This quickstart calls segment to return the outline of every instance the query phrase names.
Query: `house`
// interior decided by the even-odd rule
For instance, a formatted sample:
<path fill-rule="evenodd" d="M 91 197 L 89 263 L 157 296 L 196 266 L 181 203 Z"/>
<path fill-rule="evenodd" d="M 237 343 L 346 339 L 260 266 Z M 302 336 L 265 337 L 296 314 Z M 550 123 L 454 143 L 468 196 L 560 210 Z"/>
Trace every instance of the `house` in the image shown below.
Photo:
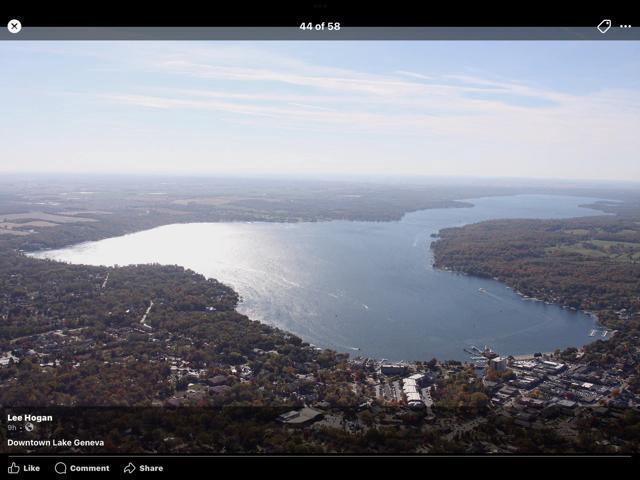
<path fill-rule="evenodd" d="M 208 378 L 206 382 L 211 386 L 213 387 L 222 385 L 226 384 L 227 381 L 227 377 L 223 375 L 216 375 Z"/>
<path fill-rule="evenodd" d="M 320 419 L 324 416 L 324 412 L 310 407 L 305 407 L 299 410 L 294 410 L 284 413 L 277 417 L 277 421 L 288 425 L 299 426 L 307 425 Z"/>
<path fill-rule="evenodd" d="M 515 395 L 519 392 L 515 388 L 507 386 L 503 386 L 499 391 L 500 394 L 510 397 Z"/>
<path fill-rule="evenodd" d="M 399 364 L 383 364 L 380 369 L 381 373 L 388 376 L 401 375 L 406 372 L 406 366 Z"/>
<path fill-rule="evenodd" d="M 540 366 L 546 371 L 552 374 L 556 374 L 561 372 L 565 370 L 567 365 L 560 363 L 546 360 L 541 362 Z"/>
<path fill-rule="evenodd" d="M 423 387 L 425 386 L 432 381 L 428 376 L 422 373 L 417 373 L 410 376 L 406 379 L 404 380 L 413 380 L 418 387 Z"/>
<path fill-rule="evenodd" d="M 219 385 L 217 386 L 209 387 L 208 390 L 209 394 L 216 394 L 223 393 L 231 389 L 231 387 L 227 385 Z"/>
<path fill-rule="evenodd" d="M 505 371 L 507 367 L 507 359 L 504 357 L 497 356 L 497 357 L 490 359 L 488 363 L 489 367 L 489 369 L 498 372 Z"/>
<path fill-rule="evenodd" d="M 559 409 L 565 413 L 573 413 L 574 408 L 578 405 L 575 401 L 564 399 L 561 400 L 559 400 L 556 404 Z"/>

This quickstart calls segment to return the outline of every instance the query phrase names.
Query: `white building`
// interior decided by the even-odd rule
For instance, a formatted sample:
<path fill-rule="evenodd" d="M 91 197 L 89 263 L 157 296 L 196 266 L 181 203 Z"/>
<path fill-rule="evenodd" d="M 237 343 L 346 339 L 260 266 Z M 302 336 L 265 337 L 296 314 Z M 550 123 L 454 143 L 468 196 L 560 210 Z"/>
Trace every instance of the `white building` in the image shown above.
<path fill-rule="evenodd" d="M 495 372 L 505 371 L 507 367 L 507 358 L 498 356 L 490 360 L 489 361 L 489 368 L 492 370 L 497 371 Z"/>
<path fill-rule="evenodd" d="M 425 405 L 420 394 L 418 391 L 418 387 L 417 382 L 415 376 L 411 376 L 411 377 L 403 379 L 403 393 L 405 397 L 410 408 L 421 408 Z"/>

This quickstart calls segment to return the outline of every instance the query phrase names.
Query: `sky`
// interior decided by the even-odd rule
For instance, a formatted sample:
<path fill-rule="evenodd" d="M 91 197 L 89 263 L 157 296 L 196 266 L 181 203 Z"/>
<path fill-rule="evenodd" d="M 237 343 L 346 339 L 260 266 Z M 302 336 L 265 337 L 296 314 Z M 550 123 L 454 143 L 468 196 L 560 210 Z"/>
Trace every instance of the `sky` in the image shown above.
<path fill-rule="evenodd" d="M 562 178 L 640 181 L 640 42 L 407 41 L 311 42 L 42 42 L 5 41 L 0 43 L 0 140 L 3 147 L 0 172 L 114 173 L 157 174 L 460 176 Z"/>

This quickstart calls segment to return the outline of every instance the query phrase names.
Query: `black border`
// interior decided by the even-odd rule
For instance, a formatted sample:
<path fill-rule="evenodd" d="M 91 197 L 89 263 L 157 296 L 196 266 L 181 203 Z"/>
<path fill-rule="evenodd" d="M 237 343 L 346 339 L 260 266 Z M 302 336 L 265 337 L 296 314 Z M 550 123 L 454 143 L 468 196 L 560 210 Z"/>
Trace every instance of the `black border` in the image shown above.
<path fill-rule="evenodd" d="M 286 27 L 297 26 L 304 22 L 336 21 L 350 27 L 595 27 L 604 18 L 610 18 L 615 23 L 626 23 L 640 26 L 640 13 L 630 1 L 620 7 L 614 7 L 609 3 L 589 7 L 585 4 L 563 10 L 561 4 L 512 2 L 505 4 L 482 2 L 464 3 L 453 0 L 449 2 L 435 2 L 428 0 L 388 0 L 376 2 L 333 0 L 265 1 L 228 0 L 216 2 L 203 2 L 194 5 L 157 3 L 153 6 L 105 4 L 85 3 L 79 7 L 60 2 L 45 7 L 23 6 L 18 7 L 0 6 L 4 21 L 17 17 L 24 25 L 36 27 L 141 27 L 145 26 L 204 27 Z"/>
<path fill-rule="evenodd" d="M 36 27 L 129 27 L 148 26 L 207 27 L 290 27 L 305 22 L 337 21 L 346 26 L 361 27 L 584 27 L 594 27 L 604 18 L 610 18 L 616 23 L 629 23 L 640 28 L 640 14 L 629 0 L 624 7 L 614 8 L 609 2 L 596 5 L 562 6 L 557 2 L 549 5 L 512 2 L 503 6 L 480 1 L 466 6 L 455 0 L 438 3 L 428 0 L 369 2 L 350 2 L 335 0 L 301 0 L 290 2 L 228 0 L 224 2 L 208 2 L 195 6 L 157 3 L 146 6 L 85 3 L 79 7 L 60 2 L 45 7 L 36 5 L 13 7 L 3 4 L 0 8 L 4 22 L 16 17 L 25 25 Z M 482 471 L 496 473 L 494 467 L 510 469 L 512 475 L 521 475 L 526 469 L 547 470 L 543 475 L 554 472 L 558 467 L 570 468 L 573 476 L 578 473 L 620 473 L 637 470 L 638 458 L 634 455 L 632 460 L 608 457 L 494 456 L 481 457 L 377 456 L 262 457 L 249 456 L 215 457 L 172 456 L 162 459 L 171 467 L 169 472 L 191 473 L 192 469 L 206 468 L 215 476 L 218 467 L 232 467 L 238 474 L 254 469 L 263 474 L 269 471 L 281 474 L 287 470 L 299 477 L 314 472 L 339 472 L 344 466 L 354 467 L 361 477 L 364 472 L 380 473 L 388 467 L 391 477 L 433 475 L 432 467 L 454 470 L 468 469 L 474 475 Z M 9 463 L 13 456 L 4 454 Z M 150 460 L 159 461 L 158 457 L 150 456 Z M 41 458 L 34 455 L 33 462 Z"/>
<path fill-rule="evenodd" d="M 27 455 L 4 455 L 7 464 L 26 462 L 41 466 L 41 475 L 33 474 L 32 478 L 52 478 L 54 464 L 60 461 L 82 465 L 109 464 L 112 468 L 111 473 L 100 473 L 99 478 L 129 478 L 121 473 L 123 469 L 130 461 L 136 465 L 144 463 L 164 466 L 164 472 L 146 476 L 150 478 L 175 478 L 179 475 L 185 478 L 205 478 L 198 472 L 208 472 L 207 477 L 237 476 L 255 471 L 263 479 L 273 474 L 279 477 L 303 478 L 324 474 L 345 476 L 356 473 L 358 479 L 372 474 L 371 478 L 388 478 L 433 476 L 444 472 L 448 475 L 466 470 L 475 477 L 483 478 L 482 472 L 490 475 L 506 471 L 517 478 L 528 471 L 536 471 L 544 478 L 555 473 L 570 472 L 572 477 L 589 473 L 590 478 L 599 474 L 610 476 L 613 471 L 618 475 L 637 471 L 638 458 L 634 456 L 588 456 L 584 455 L 564 456 L 529 456 L 505 455 L 501 456 L 415 455 L 333 455 L 211 455 L 171 455 L 167 456 L 145 455 L 72 455 L 49 456 Z M 82 474 L 70 473 L 72 479 Z"/>

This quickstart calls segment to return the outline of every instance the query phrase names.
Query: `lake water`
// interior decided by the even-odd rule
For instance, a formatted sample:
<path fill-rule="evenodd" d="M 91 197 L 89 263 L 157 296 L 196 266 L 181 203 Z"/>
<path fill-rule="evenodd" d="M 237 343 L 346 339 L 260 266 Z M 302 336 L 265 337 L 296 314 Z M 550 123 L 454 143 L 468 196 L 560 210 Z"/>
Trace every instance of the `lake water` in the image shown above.
<path fill-rule="evenodd" d="M 499 218 L 559 218 L 602 214 L 597 211 L 578 206 L 598 199 L 571 196 L 519 195 L 515 196 L 471 199 L 474 207 L 424 210 L 408 214 L 401 220 L 393 222 L 366 222 L 338 221 L 311 223 L 213 223 L 173 224 L 119 237 L 33 254 L 38 257 L 91 265 L 117 265 L 148 263 L 178 264 L 232 286 L 243 297 L 239 310 L 250 317 L 285 329 L 316 345 L 360 355 L 394 360 L 467 359 L 463 347 L 489 345 L 502 354 L 522 354 L 586 344 L 595 339 L 587 335 L 596 322 L 587 315 L 540 302 L 526 301 L 499 282 L 432 269 L 431 235 L 443 228 Z"/>

